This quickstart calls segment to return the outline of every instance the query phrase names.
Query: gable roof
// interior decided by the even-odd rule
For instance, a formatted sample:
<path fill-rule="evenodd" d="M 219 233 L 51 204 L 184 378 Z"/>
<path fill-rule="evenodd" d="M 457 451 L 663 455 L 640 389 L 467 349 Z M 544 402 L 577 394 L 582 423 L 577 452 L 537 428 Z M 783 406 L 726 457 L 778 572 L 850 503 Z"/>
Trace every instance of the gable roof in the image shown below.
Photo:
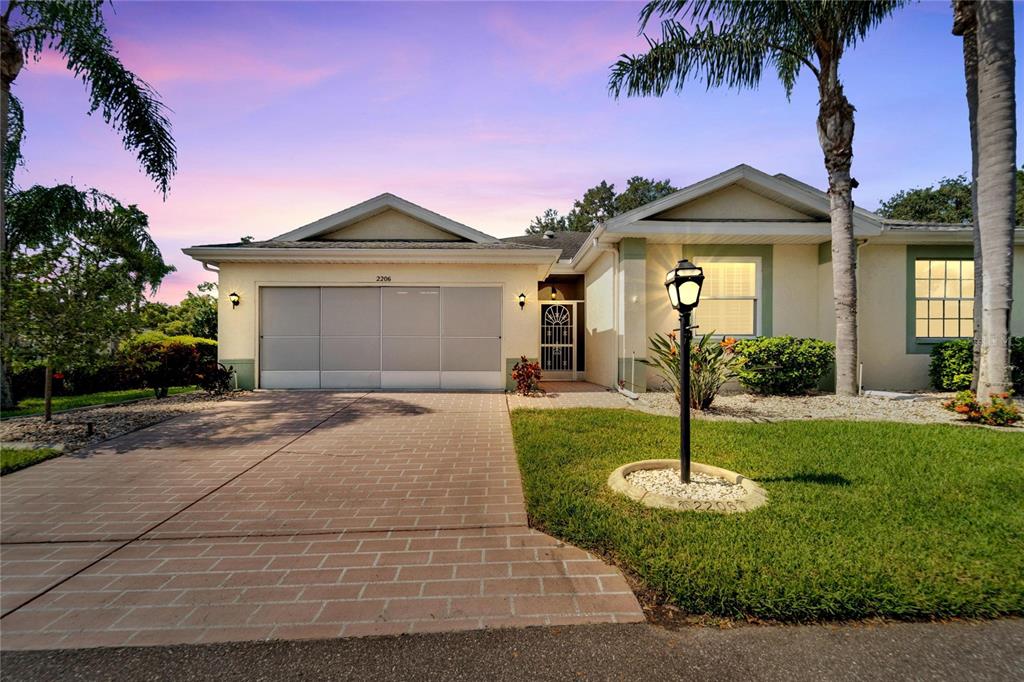
<path fill-rule="evenodd" d="M 591 233 L 578 231 L 559 231 L 548 237 L 541 234 L 533 234 L 502 238 L 502 242 L 541 247 L 561 249 L 560 260 L 569 260 L 575 255 L 587 240 Z"/>
<path fill-rule="evenodd" d="M 409 201 L 390 193 L 384 193 L 370 199 L 273 238 L 269 241 L 291 241 L 310 240 L 335 231 L 389 210 L 394 210 L 412 217 L 428 225 L 468 241 L 481 244 L 496 242 L 496 238 L 422 207 Z"/>

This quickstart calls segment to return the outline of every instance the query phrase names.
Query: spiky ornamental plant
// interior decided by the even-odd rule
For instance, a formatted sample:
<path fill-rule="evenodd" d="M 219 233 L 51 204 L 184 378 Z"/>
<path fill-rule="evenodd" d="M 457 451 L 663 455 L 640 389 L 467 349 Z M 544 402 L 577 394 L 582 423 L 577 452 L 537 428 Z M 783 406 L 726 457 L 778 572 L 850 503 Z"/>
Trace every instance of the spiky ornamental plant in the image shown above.
<path fill-rule="evenodd" d="M 662 18 L 660 39 L 649 39 L 647 53 L 623 56 L 612 66 L 609 87 L 614 96 L 662 96 L 671 89 L 680 92 L 687 81 L 701 81 L 708 87 L 757 88 L 766 70 L 774 70 L 789 96 L 804 69 L 817 80 L 819 96 L 817 132 L 827 171 L 831 221 L 834 300 L 836 323 L 836 392 L 849 396 L 858 392 L 856 263 L 856 246 L 853 233 L 853 190 L 858 184 L 851 175 L 854 129 L 854 108 L 845 95 L 838 68 L 844 53 L 905 2 L 901 0 L 851 2 L 836 0 L 774 2 L 769 0 L 656 0 L 647 4 L 640 13 L 640 26 L 643 31 L 655 15 Z"/>

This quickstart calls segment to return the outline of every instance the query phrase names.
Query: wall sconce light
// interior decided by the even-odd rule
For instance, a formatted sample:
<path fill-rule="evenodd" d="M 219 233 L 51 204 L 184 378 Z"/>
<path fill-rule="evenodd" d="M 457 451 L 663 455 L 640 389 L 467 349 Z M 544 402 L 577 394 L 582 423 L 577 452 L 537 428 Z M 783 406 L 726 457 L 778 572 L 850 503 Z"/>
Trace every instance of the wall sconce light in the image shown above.
<path fill-rule="evenodd" d="M 553 287 L 552 287 L 550 296 L 551 300 L 556 300 L 557 296 L 557 292 L 555 288 Z"/>
<path fill-rule="evenodd" d="M 228 296 L 228 298 L 231 303 L 233 308 L 236 308 L 240 303 L 240 295 L 236 292 L 231 292 Z"/>
<path fill-rule="evenodd" d="M 518 301 L 520 309 L 522 310 L 525 308 L 526 300 L 526 294 L 521 292 L 518 296 Z"/>

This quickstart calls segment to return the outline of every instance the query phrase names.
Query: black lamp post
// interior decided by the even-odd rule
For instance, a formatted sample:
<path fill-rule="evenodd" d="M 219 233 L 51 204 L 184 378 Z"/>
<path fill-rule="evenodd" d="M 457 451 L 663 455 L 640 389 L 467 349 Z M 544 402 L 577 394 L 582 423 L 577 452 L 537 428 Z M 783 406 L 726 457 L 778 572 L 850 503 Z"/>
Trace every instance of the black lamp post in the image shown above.
<path fill-rule="evenodd" d="M 672 308 L 678 311 L 680 323 L 680 387 L 681 391 L 680 410 L 680 476 L 682 483 L 690 483 L 690 354 L 692 337 L 691 312 L 698 304 L 704 276 L 701 268 L 684 259 L 666 274 L 665 284 Z"/>

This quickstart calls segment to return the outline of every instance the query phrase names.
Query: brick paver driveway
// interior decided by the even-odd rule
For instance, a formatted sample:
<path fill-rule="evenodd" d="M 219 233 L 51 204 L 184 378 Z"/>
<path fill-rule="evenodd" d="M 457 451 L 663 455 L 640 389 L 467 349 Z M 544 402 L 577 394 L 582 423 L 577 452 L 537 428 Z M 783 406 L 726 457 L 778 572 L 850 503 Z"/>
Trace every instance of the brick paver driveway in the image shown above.
<path fill-rule="evenodd" d="M 504 395 L 480 393 L 365 393 L 284 392 L 257 394 L 243 400 L 212 404 L 208 412 L 180 417 L 72 456 L 50 461 L 2 478 L 2 544 L 0 576 L 2 646 L 6 649 L 181 643 L 247 639 L 324 637 L 524 625 L 643 620 L 640 608 L 620 573 L 590 555 L 528 528 Z"/>

